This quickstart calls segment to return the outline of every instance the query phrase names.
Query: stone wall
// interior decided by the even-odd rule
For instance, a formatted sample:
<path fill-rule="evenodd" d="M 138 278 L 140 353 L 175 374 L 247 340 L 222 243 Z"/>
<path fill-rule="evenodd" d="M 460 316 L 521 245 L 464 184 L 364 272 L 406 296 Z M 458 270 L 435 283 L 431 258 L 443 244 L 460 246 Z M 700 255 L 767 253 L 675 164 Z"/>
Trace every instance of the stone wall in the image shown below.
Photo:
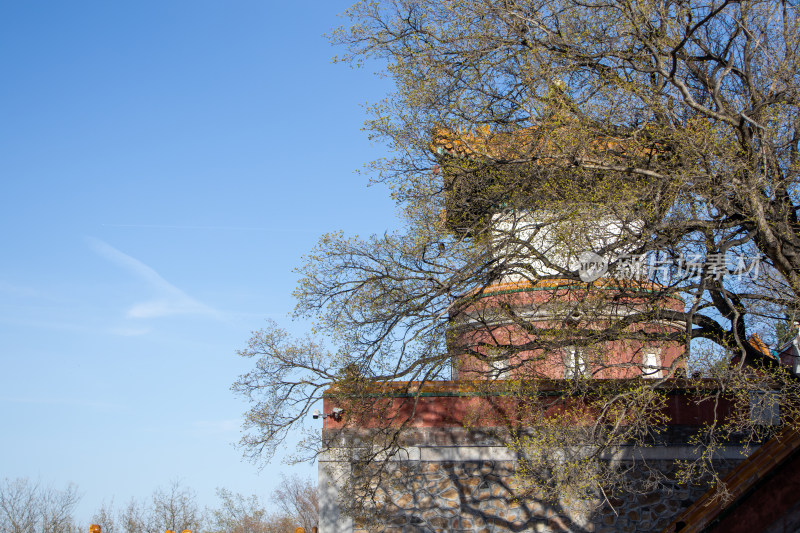
<path fill-rule="evenodd" d="M 633 486 L 647 478 L 647 467 L 659 469 L 668 477 L 658 490 L 641 489 L 609 495 L 610 505 L 599 500 L 542 502 L 531 498 L 516 498 L 520 491 L 519 481 L 515 476 L 514 455 L 489 434 L 455 428 L 448 430 L 439 428 L 420 431 L 407 435 L 403 454 L 386 463 L 383 473 L 376 477 L 377 490 L 367 506 L 373 510 L 372 514 L 354 522 L 337 509 L 338 521 L 322 522 L 321 533 L 365 533 L 370 530 L 391 533 L 458 532 L 503 533 L 508 532 L 572 532 L 576 533 L 645 532 L 661 531 L 680 512 L 709 488 L 701 484 L 686 487 L 668 479 L 676 468 L 676 461 L 693 457 L 696 451 L 686 446 L 665 444 L 654 448 L 620 450 L 620 466 L 630 468 L 629 477 Z M 351 472 L 341 461 L 321 461 L 320 491 L 336 484 L 330 470 L 338 468 L 340 484 Z M 742 459 L 741 450 L 731 447 L 718 465 L 723 471 Z M 320 505 L 330 507 L 332 503 L 323 497 Z M 339 507 L 347 507 L 347 502 L 338 502 Z"/>
<path fill-rule="evenodd" d="M 377 494 L 377 530 L 387 533 L 458 532 L 473 532 L 484 533 L 513 531 L 548 532 L 640 532 L 661 531 L 678 513 L 701 495 L 707 487 L 699 486 L 685 487 L 674 484 L 658 491 L 639 494 L 616 494 L 611 499 L 612 506 L 599 506 L 599 501 L 568 502 L 562 501 L 548 503 L 515 498 L 517 480 L 514 476 L 514 463 L 505 461 L 467 461 L 463 462 L 420 462 L 398 463 L 391 468 L 393 472 Z M 667 471 L 674 467 L 674 462 L 661 461 L 657 466 Z M 356 527 L 353 532 L 366 533 L 369 529 Z"/>

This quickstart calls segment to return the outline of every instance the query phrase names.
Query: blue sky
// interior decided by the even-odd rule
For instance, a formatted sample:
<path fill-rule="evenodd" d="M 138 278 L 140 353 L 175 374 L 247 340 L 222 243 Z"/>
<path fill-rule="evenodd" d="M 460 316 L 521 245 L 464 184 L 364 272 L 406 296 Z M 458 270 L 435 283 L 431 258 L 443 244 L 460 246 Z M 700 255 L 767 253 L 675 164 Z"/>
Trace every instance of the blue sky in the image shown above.
<path fill-rule="evenodd" d="M 196 490 L 202 504 L 214 505 L 214 487 L 267 496 L 282 472 L 315 475 L 315 466 L 288 467 L 277 460 L 260 472 L 235 449 L 244 403 L 229 392 L 230 385 L 249 365 L 234 354 L 269 317 L 300 331 L 288 320 L 296 278 L 293 271 L 323 232 L 340 229 L 350 234 L 380 233 L 395 224 L 395 209 L 384 187 L 370 187 L 355 171 L 384 151 L 363 134 L 364 103 L 378 101 L 390 88 L 370 71 L 330 63 L 335 53 L 322 34 L 345 21 L 337 16 L 349 2 L 315 0 L 301 5 L 271 1 L 161 1 L 117 2 L 0 2 L 0 225 L 0 424 L 0 477 L 29 477 L 58 488 L 74 481 L 84 494 L 77 518 L 86 521 L 104 499 L 121 506 L 177 479 Z"/>

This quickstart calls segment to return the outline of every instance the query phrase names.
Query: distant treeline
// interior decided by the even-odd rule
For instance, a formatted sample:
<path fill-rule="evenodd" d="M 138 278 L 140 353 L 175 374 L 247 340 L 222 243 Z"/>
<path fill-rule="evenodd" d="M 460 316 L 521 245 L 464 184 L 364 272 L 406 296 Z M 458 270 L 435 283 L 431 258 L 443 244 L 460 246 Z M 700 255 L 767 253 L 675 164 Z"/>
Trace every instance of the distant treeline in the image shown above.
<path fill-rule="evenodd" d="M 309 531 L 318 523 L 318 507 L 316 487 L 310 480 L 293 477 L 286 477 L 265 503 L 255 495 L 248 497 L 223 488 L 217 489 L 218 505 L 213 508 L 202 508 L 198 505 L 195 491 L 174 481 L 167 489 L 156 489 L 149 498 L 143 501 L 132 500 L 122 507 L 116 508 L 113 502 L 104 503 L 93 515 L 90 523 L 100 525 L 103 533 L 163 533 L 168 530 L 179 532 L 190 529 L 193 533 L 292 533 L 297 526 Z M 0 533 L 88 533 L 90 524 L 76 523 L 73 513 L 80 499 L 78 487 L 72 483 L 60 490 L 24 478 L 12 479 L 0 480 Z M 267 510 L 266 503 L 271 504 L 272 511 Z"/>

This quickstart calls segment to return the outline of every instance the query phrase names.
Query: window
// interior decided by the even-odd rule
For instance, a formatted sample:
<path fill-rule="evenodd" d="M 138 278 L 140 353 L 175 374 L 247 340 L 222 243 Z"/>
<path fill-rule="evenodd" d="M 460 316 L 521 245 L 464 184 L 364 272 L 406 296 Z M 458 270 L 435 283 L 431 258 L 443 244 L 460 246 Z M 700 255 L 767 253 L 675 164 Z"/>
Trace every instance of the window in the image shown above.
<path fill-rule="evenodd" d="M 502 359 L 498 360 L 489 362 L 489 374 L 491 378 L 498 379 L 504 379 L 503 375 L 507 373 L 509 369 L 508 359 Z"/>
<path fill-rule="evenodd" d="M 644 378 L 656 379 L 661 378 L 663 373 L 660 350 L 652 348 L 649 348 L 644 351 L 643 355 L 642 374 Z"/>
<path fill-rule="evenodd" d="M 752 424 L 767 425 L 780 425 L 780 400 L 779 393 L 775 391 L 755 391 L 750 393 L 750 420 Z"/>
<path fill-rule="evenodd" d="M 580 377 L 588 377 L 589 371 L 585 354 L 582 349 L 578 347 L 571 346 L 564 349 L 565 364 L 564 369 L 564 379 L 570 379 Z"/>

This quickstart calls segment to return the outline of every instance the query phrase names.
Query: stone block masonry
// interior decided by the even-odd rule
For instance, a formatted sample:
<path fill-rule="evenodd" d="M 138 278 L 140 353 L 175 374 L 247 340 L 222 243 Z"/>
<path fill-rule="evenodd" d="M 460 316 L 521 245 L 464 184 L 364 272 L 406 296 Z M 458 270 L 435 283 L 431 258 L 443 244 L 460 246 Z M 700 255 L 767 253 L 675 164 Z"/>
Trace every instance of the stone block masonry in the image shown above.
<path fill-rule="evenodd" d="M 693 458 L 695 451 L 676 442 L 662 446 L 618 451 L 618 465 L 628 469 L 632 484 L 646 480 L 649 469 L 657 469 L 667 477 L 658 490 L 644 489 L 610 495 L 610 505 L 598 498 L 578 501 L 543 502 L 529 497 L 516 497 L 521 493 L 512 452 L 489 434 L 457 428 L 437 428 L 414 432 L 406 436 L 405 452 L 389 463 L 375 481 L 377 488 L 368 506 L 373 511 L 358 524 L 339 512 L 339 520 L 322 526 L 321 533 L 366 533 L 370 531 L 393 533 L 473 532 L 488 533 L 523 532 L 555 533 L 568 532 L 580 533 L 649 532 L 661 531 L 681 511 L 709 488 L 703 484 L 686 486 L 670 480 L 678 461 Z M 720 458 L 719 469 L 729 468 L 744 458 L 739 448 L 730 448 Z M 320 469 L 338 469 L 339 474 L 354 475 L 342 462 L 322 461 Z M 335 475 L 323 474 L 321 478 L 321 494 L 325 494 L 323 483 L 329 488 L 335 486 Z M 337 506 L 330 499 L 336 491 L 329 491 L 320 504 L 329 508 Z"/>

